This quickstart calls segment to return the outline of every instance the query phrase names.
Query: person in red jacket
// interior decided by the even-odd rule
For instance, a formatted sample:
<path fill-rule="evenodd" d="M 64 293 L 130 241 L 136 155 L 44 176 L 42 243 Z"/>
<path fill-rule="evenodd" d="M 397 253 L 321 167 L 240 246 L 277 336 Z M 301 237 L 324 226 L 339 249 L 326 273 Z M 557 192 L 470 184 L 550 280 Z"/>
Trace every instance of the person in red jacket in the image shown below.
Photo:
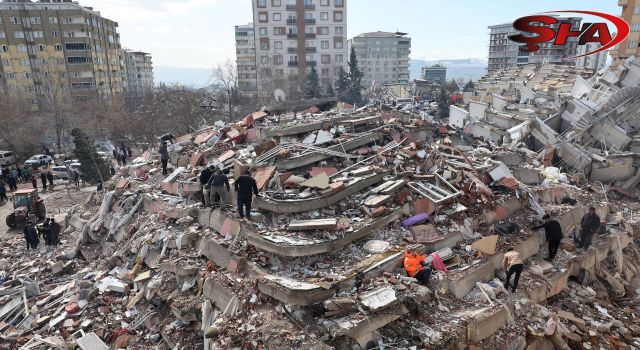
<path fill-rule="evenodd" d="M 426 255 L 421 255 L 412 250 L 405 251 L 404 263 L 404 267 L 407 274 L 410 277 L 416 278 L 420 283 L 425 284 L 429 281 L 432 270 L 429 266 L 424 266 L 428 264 L 425 263 Z"/>

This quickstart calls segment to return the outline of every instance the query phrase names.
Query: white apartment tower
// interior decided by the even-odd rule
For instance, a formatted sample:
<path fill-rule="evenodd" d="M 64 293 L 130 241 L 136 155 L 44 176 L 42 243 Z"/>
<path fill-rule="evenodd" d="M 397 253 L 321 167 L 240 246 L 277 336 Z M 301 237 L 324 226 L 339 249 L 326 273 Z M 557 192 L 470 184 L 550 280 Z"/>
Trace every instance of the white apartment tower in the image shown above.
<path fill-rule="evenodd" d="M 411 39 L 407 37 L 407 33 L 393 32 L 378 32 L 363 33 L 349 40 L 349 48 L 353 47 L 355 51 L 359 66 L 363 74 L 362 85 L 366 89 L 371 88 L 374 83 L 379 84 L 409 83 L 409 57 L 411 46 Z"/>
<path fill-rule="evenodd" d="M 148 91 L 152 90 L 154 82 L 152 60 L 151 54 L 140 51 L 135 51 L 124 49 L 122 53 L 122 57 L 124 64 L 125 90 L 130 93 L 136 95 L 141 95 Z"/>
<path fill-rule="evenodd" d="M 248 95 L 254 94 L 257 90 L 256 59 L 256 54 L 254 28 L 253 23 L 249 23 L 248 25 L 241 25 L 235 26 L 236 60 L 238 75 L 238 87 L 241 92 Z"/>
<path fill-rule="evenodd" d="M 347 32 L 347 13 L 346 0 L 252 0 L 255 37 L 255 55 L 258 96 L 270 97 L 276 89 L 281 89 L 290 95 L 303 89 L 304 78 L 310 69 L 315 67 L 319 76 L 321 88 L 334 83 L 341 68 L 346 69 L 348 57 L 346 36 Z"/>

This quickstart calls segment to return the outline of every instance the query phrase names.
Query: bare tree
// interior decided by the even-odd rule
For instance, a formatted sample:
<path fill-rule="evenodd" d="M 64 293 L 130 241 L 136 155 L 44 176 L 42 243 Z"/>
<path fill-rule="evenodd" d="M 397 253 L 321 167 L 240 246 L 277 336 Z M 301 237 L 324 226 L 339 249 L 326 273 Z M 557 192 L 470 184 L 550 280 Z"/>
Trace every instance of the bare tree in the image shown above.
<path fill-rule="evenodd" d="M 70 93 L 70 88 L 65 71 L 61 71 L 55 67 L 52 59 L 49 64 L 43 66 L 42 73 L 43 74 L 42 85 L 37 88 L 40 91 L 37 91 L 39 98 L 40 113 L 49 124 L 53 127 L 56 139 L 56 143 L 59 151 L 62 151 L 62 139 L 65 132 L 72 126 L 71 119 L 72 121 L 74 101 Z"/>
<path fill-rule="evenodd" d="M 237 101 L 238 81 L 238 75 L 236 65 L 231 60 L 227 60 L 224 64 L 219 64 L 213 71 L 212 80 L 220 84 L 227 95 L 229 108 L 228 109 L 228 116 L 229 120 L 234 120 L 234 105 Z"/>
<path fill-rule="evenodd" d="M 0 142 L 18 154 L 25 156 L 35 150 L 36 146 L 39 142 L 40 131 L 35 127 L 36 115 L 29 110 L 31 106 L 17 96 L 8 93 L 4 93 L 0 95 L 0 109 L 2 117 L 2 127 L 0 127 Z"/>

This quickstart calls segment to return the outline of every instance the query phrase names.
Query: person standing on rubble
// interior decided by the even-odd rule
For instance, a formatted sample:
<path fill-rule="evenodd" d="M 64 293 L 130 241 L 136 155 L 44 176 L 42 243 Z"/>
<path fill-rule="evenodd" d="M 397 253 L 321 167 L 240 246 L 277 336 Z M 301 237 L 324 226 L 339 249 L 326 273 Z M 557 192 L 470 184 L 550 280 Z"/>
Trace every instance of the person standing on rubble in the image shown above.
<path fill-rule="evenodd" d="M 523 269 L 523 261 L 519 252 L 512 247 L 508 247 L 508 252 L 504 256 L 502 266 L 506 272 L 505 289 L 509 290 L 511 276 L 515 273 L 512 291 L 514 294 L 517 288 L 520 276 Z"/>
<path fill-rule="evenodd" d="M 594 234 L 600 227 L 600 217 L 596 213 L 595 207 L 590 207 L 588 212 L 585 214 L 581 220 L 580 235 L 581 239 L 579 247 L 587 250 L 591 243 Z"/>
<path fill-rule="evenodd" d="M 50 219 L 48 218 L 46 218 L 42 226 L 42 236 L 44 241 L 47 246 L 51 245 L 50 225 Z"/>
<path fill-rule="evenodd" d="M 31 182 L 33 187 L 36 191 L 38 190 L 37 181 L 35 177 L 33 176 L 31 176 Z"/>
<path fill-rule="evenodd" d="M 32 223 L 29 222 L 24 228 L 23 231 L 26 243 L 27 243 L 27 250 L 33 249 L 33 250 L 37 249 L 38 243 L 39 245 L 38 233 L 35 227 Z"/>
<path fill-rule="evenodd" d="M 199 180 L 202 187 L 202 193 L 203 197 L 202 201 L 205 208 L 208 207 L 210 203 L 209 198 L 209 189 L 208 184 L 210 179 L 213 174 L 214 165 L 212 164 L 204 168 L 199 175 Z"/>
<path fill-rule="evenodd" d="M 160 153 L 163 175 L 167 175 L 167 166 L 169 158 L 169 156 L 166 142 L 162 142 L 161 146 L 158 152 Z"/>
<path fill-rule="evenodd" d="M 209 180 L 208 185 L 210 189 L 210 204 L 213 209 L 216 201 L 215 199 L 217 194 L 220 198 L 220 207 L 223 212 L 226 204 L 225 201 L 227 192 L 230 191 L 230 187 L 227 176 L 219 169 L 216 169 L 214 173 Z M 226 191 L 224 190 L 226 186 Z"/>
<path fill-rule="evenodd" d="M 257 196 L 259 195 L 257 184 L 254 178 L 252 178 L 249 169 L 244 174 L 238 177 L 234 184 L 234 188 L 237 193 L 237 204 L 238 212 L 241 218 L 245 218 L 245 214 L 247 219 L 250 219 L 251 206 L 252 202 L 253 194 Z M 243 214 L 243 208 L 244 207 L 245 211 Z"/>
<path fill-rule="evenodd" d="M 558 251 L 560 244 L 561 240 L 563 237 L 562 228 L 560 224 L 557 220 L 551 218 L 550 214 L 546 214 L 542 217 L 546 222 L 544 224 L 533 227 L 534 230 L 539 229 L 544 227 L 545 231 L 545 238 L 548 243 L 548 257 L 544 260 L 551 262 L 555 257 Z"/>
<path fill-rule="evenodd" d="M 47 178 L 45 173 L 44 172 L 40 172 L 40 177 L 43 189 L 43 191 L 46 191 L 47 187 Z"/>
<path fill-rule="evenodd" d="M 51 188 L 52 191 L 54 188 L 54 178 L 52 173 L 51 170 L 48 170 L 46 174 L 47 179 Z"/>
<path fill-rule="evenodd" d="M 427 284 L 431 276 L 432 270 L 425 261 L 427 255 L 421 255 L 412 250 L 405 251 L 404 263 L 404 267 L 406 272 L 408 276 L 416 279 L 422 284 Z"/>
<path fill-rule="evenodd" d="M 50 245 L 51 245 L 55 246 L 59 244 L 59 237 L 61 229 L 60 224 L 55 221 L 55 218 L 51 217 L 50 220 L 49 227 L 49 231 Z"/>

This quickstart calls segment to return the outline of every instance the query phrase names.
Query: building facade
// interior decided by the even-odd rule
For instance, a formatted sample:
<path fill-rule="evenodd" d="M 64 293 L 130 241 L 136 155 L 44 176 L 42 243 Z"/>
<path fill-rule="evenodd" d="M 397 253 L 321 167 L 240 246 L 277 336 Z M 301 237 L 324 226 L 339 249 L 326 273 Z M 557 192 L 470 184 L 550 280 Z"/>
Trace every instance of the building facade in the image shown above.
<path fill-rule="evenodd" d="M 355 51 L 357 60 L 360 68 L 363 74 L 362 85 L 365 89 L 370 89 L 374 84 L 384 84 L 409 83 L 409 58 L 411 47 L 411 40 L 406 33 L 394 32 L 379 32 L 363 33 L 349 40 L 349 52 L 352 47 Z"/>
<path fill-rule="evenodd" d="M 620 17 L 626 21 L 630 26 L 631 31 L 628 37 L 610 52 L 612 57 L 618 59 L 625 59 L 632 56 L 640 57 L 640 0 L 619 0 L 618 5 L 622 7 L 622 12 Z"/>
<path fill-rule="evenodd" d="M 607 50 L 581 57 L 576 58 L 576 66 L 581 67 L 592 69 L 595 71 L 598 71 L 602 69 L 606 66 L 608 52 Z M 579 45 L 577 51 L 577 56 L 583 55 L 589 52 L 593 52 L 603 46 L 599 43 L 590 42 L 583 45 Z"/>
<path fill-rule="evenodd" d="M 257 92 L 256 54 L 255 39 L 255 32 L 253 24 L 251 23 L 247 25 L 241 25 L 235 26 L 236 61 L 238 77 L 238 87 L 240 92 L 247 94 L 253 94 Z"/>
<path fill-rule="evenodd" d="M 149 53 L 124 49 L 122 52 L 121 58 L 123 62 L 123 79 L 125 83 L 124 90 L 129 93 L 136 95 L 143 95 L 144 93 L 153 89 L 154 82 L 153 71 L 152 58 Z"/>
<path fill-rule="evenodd" d="M 336 80 L 341 68 L 345 69 L 347 65 L 347 11 L 346 0 L 252 0 L 253 14 L 257 90 L 259 96 L 273 96 L 274 91 L 281 89 L 289 96 L 305 89 L 304 82 L 307 73 L 314 66 L 319 76 L 321 88 L 325 89 Z"/>
<path fill-rule="evenodd" d="M 540 49 L 535 52 L 528 52 L 521 49 L 524 45 L 507 39 L 511 35 L 519 34 L 520 32 L 515 30 L 511 23 L 488 26 L 490 32 L 488 66 L 488 72 L 530 64 L 554 63 L 559 64 L 575 64 L 575 59 L 570 59 L 577 54 L 578 43 L 579 37 L 569 37 L 566 44 L 567 45 L 557 46 L 550 42 L 540 43 Z M 563 23 L 571 23 L 571 31 L 579 31 L 582 19 L 578 17 L 557 17 Z M 559 23 L 550 26 L 557 28 Z"/>
<path fill-rule="evenodd" d="M 118 23 L 101 16 L 99 12 L 70 1 L 64 0 L 54 2 L 19 0 L 4 0 L 0 5 L 0 90 L 20 97 L 32 104 L 34 109 L 45 100 L 47 95 L 59 90 L 67 91 L 78 101 L 93 95 L 107 96 L 122 92 L 124 87 L 119 56 L 120 52 L 120 39 L 117 31 Z"/>
<path fill-rule="evenodd" d="M 440 64 L 434 64 L 436 65 L 422 67 L 422 73 L 421 75 L 422 79 L 431 84 L 436 84 L 440 85 L 446 83 L 446 67 Z"/>

